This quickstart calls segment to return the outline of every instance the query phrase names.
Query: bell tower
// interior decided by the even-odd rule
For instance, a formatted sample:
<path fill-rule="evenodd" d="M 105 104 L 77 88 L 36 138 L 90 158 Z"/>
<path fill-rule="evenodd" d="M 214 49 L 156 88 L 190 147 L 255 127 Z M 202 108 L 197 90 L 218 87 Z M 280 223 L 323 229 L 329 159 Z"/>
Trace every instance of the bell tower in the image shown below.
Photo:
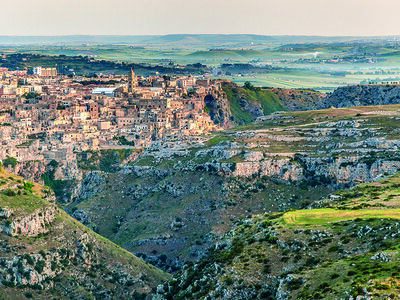
<path fill-rule="evenodd" d="M 136 89 L 136 85 L 137 85 L 135 73 L 133 72 L 132 67 L 131 69 L 128 76 L 128 93 L 135 93 Z"/>

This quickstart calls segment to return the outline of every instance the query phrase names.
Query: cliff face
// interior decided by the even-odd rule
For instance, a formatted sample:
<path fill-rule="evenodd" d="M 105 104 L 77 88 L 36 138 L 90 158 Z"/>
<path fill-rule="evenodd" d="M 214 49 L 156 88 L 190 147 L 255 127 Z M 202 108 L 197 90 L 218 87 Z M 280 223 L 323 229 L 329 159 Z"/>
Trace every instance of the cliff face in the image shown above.
<path fill-rule="evenodd" d="M 76 160 L 73 161 L 68 161 L 54 165 L 54 163 L 46 161 L 29 161 L 19 162 L 14 166 L 10 165 L 5 169 L 8 171 L 23 177 L 28 178 L 36 182 L 43 183 L 43 174 L 51 174 L 53 180 L 82 180 L 82 172 L 79 168 Z"/>
<path fill-rule="evenodd" d="M 219 90 L 208 94 L 204 96 L 204 101 L 206 108 L 209 112 L 211 118 L 215 124 L 219 124 L 222 128 L 226 129 L 235 126 L 232 117 L 232 113 L 229 105 L 229 101 L 225 93 Z"/>
<path fill-rule="evenodd" d="M 324 101 L 321 102 L 315 107 L 320 109 L 334 107 L 338 108 L 358 106 L 375 105 L 381 105 L 396 104 L 400 103 L 400 87 L 396 86 L 376 85 L 358 85 L 354 86 L 339 87 L 332 93 L 327 96 Z"/>
<path fill-rule="evenodd" d="M 55 205 L 55 197 L 49 189 L 30 182 L 25 181 L 21 178 L 0 169 L 0 299 L 19 299 L 24 297 L 39 299 L 47 299 L 55 297 L 59 299 L 84 298 L 88 295 L 98 298 L 107 299 L 140 297 L 145 298 L 154 291 L 156 286 L 169 277 L 167 275 L 91 231 L 70 217 Z"/>
<path fill-rule="evenodd" d="M 393 174 L 400 170 L 400 161 L 386 160 L 383 158 L 376 158 L 365 156 L 354 156 L 335 158 L 302 157 L 277 159 L 269 158 L 263 158 L 258 161 L 247 161 L 235 163 L 221 163 L 207 164 L 206 167 L 216 169 L 220 174 L 224 174 L 225 176 L 240 177 L 265 176 L 281 182 L 298 184 L 304 181 L 320 180 L 317 184 L 325 184 L 334 189 L 353 186 L 362 183 L 375 181 L 389 174 Z M 366 162 L 365 163 L 366 157 L 372 161 Z"/>
<path fill-rule="evenodd" d="M 13 221 L 10 221 L 3 225 L 2 231 L 6 233 L 11 236 L 20 236 L 35 237 L 39 234 L 48 233 L 49 229 L 46 227 L 53 222 L 56 214 L 56 208 L 54 204 L 52 204 L 47 207 L 43 209 L 39 209 L 28 215 L 13 219 Z M 12 211 L 9 213 L 12 214 Z"/>
<path fill-rule="evenodd" d="M 10 165 L 6 169 L 10 172 L 14 174 L 16 174 L 25 178 L 29 178 L 36 182 L 41 182 L 42 180 L 41 176 L 46 172 L 46 163 L 43 161 L 31 161 L 27 162 L 21 162 L 17 163 L 14 167 Z"/>

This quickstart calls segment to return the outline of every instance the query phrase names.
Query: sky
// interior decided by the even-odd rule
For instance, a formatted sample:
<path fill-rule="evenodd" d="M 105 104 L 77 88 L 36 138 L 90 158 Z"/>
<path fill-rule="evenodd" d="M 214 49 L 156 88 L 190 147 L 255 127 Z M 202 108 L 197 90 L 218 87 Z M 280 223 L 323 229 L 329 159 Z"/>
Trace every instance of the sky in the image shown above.
<path fill-rule="evenodd" d="M 356 36 L 400 35 L 400 0 L 193 0 L 50 0 L 2 0 L 0 35 L 69 35 L 73 34 L 114 35 L 156 35 L 185 33 L 200 34 L 216 33 L 227 34 L 295 35 Z"/>

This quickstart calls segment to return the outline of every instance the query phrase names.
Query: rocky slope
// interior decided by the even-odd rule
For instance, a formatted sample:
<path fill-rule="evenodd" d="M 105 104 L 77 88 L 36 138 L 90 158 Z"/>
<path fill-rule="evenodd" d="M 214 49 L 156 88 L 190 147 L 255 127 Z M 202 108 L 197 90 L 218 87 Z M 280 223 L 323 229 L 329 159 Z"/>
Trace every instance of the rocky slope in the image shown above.
<path fill-rule="evenodd" d="M 236 219 L 247 215 L 275 211 L 285 211 L 291 208 L 302 208 L 339 189 L 353 186 L 365 182 L 370 182 L 397 172 L 400 168 L 400 159 L 397 149 L 399 145 L 399 106 L 382 106 L 378 107 L 360 107 L 352 109 L 332 109 L 321 111 L 281 113 L 261 118 L 253 124 L 218 133 L 210 137 L 172 141 L 159 141 L 139 156 L 136 161 L 124 167 L 118 172 L 112 174 L 98 171 L 89 173 L 78 189 L 73 202 L 65 207 L 72 216 L 123 247 L 165 270 L 176 271 L 188 260 L 196 262 L 210 245 L 229 230 Z"/>
<path fill-rule="evenodd" d="M 381 105 L 396 104 L 400 103 L 400 87 L 396 85 L 358 85 L 354 86 L 349 86 L 341 87 L 337 88 L 334 92 L 330 94 L 322 101 L 318 103 L 317 108 L 326 108 L 335 107 L 339 108 L 344 107 L 363 106 L 368 105 Z"/>
<path fill-rule="evenodd" d="M 363 185 L 355 189 L 341 192 L 337 197 L 331 197 L 319 203 L 323 208 L 275 214 L 254 215 L 236 222 L 234 228 L 209 249 L 206 257 L 195 264 L 189 264 L 171 280 L 158 288 L 158 299 L 187 299 L 191 298 L 204 299 L 397 299 L 400 292 L 400 266 L 400 227 L 399 176 L 371 184 Z M 363 207 L 358 202 L 364 202 Z"/>
<path fill-rule="evenodd" d="M 142 300 L 154 292 L 157 285 L 169 277 L 166 274 L 96 234 L 69 216 L 55 205 L 55 196 L 50 190 L 11 174 L 0 168 L 0 299 L 24 299 L 28 298 L 43 299 L 55 298 L 60 299 L 116 299 L 141 297 Z"/>

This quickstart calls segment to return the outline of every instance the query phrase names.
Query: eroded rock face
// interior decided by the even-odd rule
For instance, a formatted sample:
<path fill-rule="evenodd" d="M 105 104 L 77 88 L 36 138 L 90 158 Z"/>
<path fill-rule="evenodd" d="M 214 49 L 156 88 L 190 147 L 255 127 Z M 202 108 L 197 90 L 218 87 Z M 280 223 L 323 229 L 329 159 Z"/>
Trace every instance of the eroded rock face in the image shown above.
<path fill-rule="evenodd" d="M 396 161 L 380 159 L 366 163 L 364 157 L 332 158 L 309 158 L 305 157 L 301 159 L 301 163 L 288 158 L 276 159 L 263 159 L 259 161 L 248 161 L 236 163 L 220 163 L 208 164 L 209 169 L 215 168 L 218 172 L 227 176 L 239 177 L 266 176 L 281 182 L 294 183 L 298 183 L 304 180 L 310 180 L 314 178 L 324 178 L 321 183 L 328 184 L 334 188 L 341 188 L 344 186 L 353 186 L 357 184 L 375 181 L 381 177 L 396 173 L 400 168 L 400 161 Z"/>
<path fill-rule="evenodd" d="M 43 183 L 42 175 L 48 172 L 52 172 L 55 180 L 82 180 L 82 172 L 79 168 L 77 164 L 76 160 L 66 161 L 57 165 L 56 167 L 52 167 L 47 161 L 43 160 L 41 161 L 30 161 L 18 162 L 14 167 L 10 165 L 5 169 L 10 172 L 31 180 L 39 183 Z"/>
<path fill-rule="evenodd" d="M 4 232 L 11 236 L 23 235 L 22 236 L 34 237 L 41 233 L 47 233 L 49 230 L 45 227 L 52 223 L 55 217 L 56 212 L 57 208 L 54 206 L 50 206 L 43 209 L 37 209 L 32 213 L 25 216 L 12 218 L 9 220 L 11 215 L 9 212 L 6 222 L 2 225 L 0 232 Z"/>
<path fill-rule="evenodd" d="M 15 165 L 15 167 L 9 166 L 9 167 L 5 169 L 13 173 L 23 177 L 28 178 L 32 180 L 37 182 L 41 182 L 42 181 L 41 177 L 46 171 L 46 165 L 44 161 L 29 161 L 27 162 L 20 162 Z"/>
<path fill-rule="evenodd" d="M 317 109 L 336 107 L 341 108 L 346 107 L 370 105 L 378 105 L 395 104 L 400 103 L 400 89 L 398 86 L 370 85 L 357 85 L 351 86 L 341 87 L 337 88 L 333 93 L 329 95 L 322 101 L 316 104 Z"/>

